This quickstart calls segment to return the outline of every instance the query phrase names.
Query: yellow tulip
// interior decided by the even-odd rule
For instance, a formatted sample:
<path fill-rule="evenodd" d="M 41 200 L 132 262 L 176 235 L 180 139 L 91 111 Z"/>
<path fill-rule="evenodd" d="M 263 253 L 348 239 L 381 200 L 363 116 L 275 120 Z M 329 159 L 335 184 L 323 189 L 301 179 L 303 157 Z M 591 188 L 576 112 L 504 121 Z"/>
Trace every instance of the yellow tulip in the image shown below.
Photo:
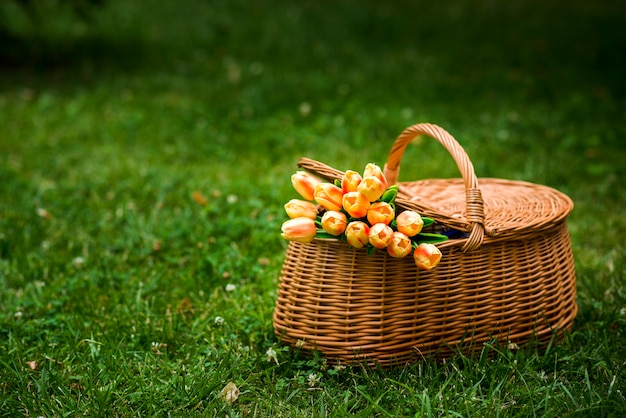
<path fill-rule="evenodd" d="M 427 243 L 419 244 L 414 253 L 414 260 L 418 268 L 425 270 L 430 270 L 438 265 L 442 257 L 442 253 L 435 245 Z"/>
<path fill-rule="evenodd" d="M 293 218 L 304 217 L 309 218 L 315 220 L 317 216 L 317 207 L 313 202 L 296 199 L 292 199 L 284 205 L 285 210 L 289 218 Z"/>
<path fill-rule="evenodd" d="M 380 249 L 385 248 L 390 244 L 394 231 L 389 226 L 382 223 L 377 223 L 372 226 L 369 230 L 368 239 L 369 237 L 369 243 L 376 248 Z"/>
<path fill-rule="evenodd" d="M 312 242 L 317 232 L 317 229 L 314 220 L 304 217 L 297 217 L 299 218 L 290 219 L 283 223 L 281 228 L 282 232 L 281 236 L 285 239 L 305 243 Z"/>
<path fill-rule="evenodd" d="M 315 187 L 314 196 L 314 200 L 326 209 L 328 210 L 339 211 L 342 207 L 342 200 L 343 194 L 342 189 L 330 183 L 320 183 Z"/>
<path fill-rule="evenodd" d="M 387 225 L 394 219 L 395 215 L 394 210 L 391 205 L 385 202 L 376 202 L 371 205 L 367 214 L 367 218 L 368 222 L 372 225 L 380 223 Z"/>
<path fill-rule="evenodd" d="M 349 192 L 343 195 L 342 201 L 342 205 L 345 210 L 351 217 L 356 218 L 362 218 L 366 216 L 370 207 L 370 203 L 368 199 L 363 195 L 359 192 L 353 191 L 354 192 Z"/>
<path fill-rule="evenodd" d="M 378 178 L 383 184 L 385 191 L 388 187 L 388 182 L 383 172 L 380 167 L 373 163 L 368 163 L 365 168 L 363 175 L 363 178 L 371 176 Z"/>
<path fill-rule="evenodd" d="M 403 233 L 408 236 L 411 237 L 421 232 L 423 227 L 424 223 L 420 215 L 416 212 L 410 210 L 406 210 L 397 215 L 396 220 L 397 227 L 398 231 Z"/>
<path fill-rule="evenodd" d="M 386 190 L 385 184 L 378 178 L 373 176 L 366 176 L 359 184 L 357 188 L 358 192 L 362 193 L 371 202 L 378 200 Z"/>
<path fill-rule="evenodd" d="M 345 234 L 348 244 L 355 248 L 361 248 L 367 245 L 369 241 L 369 229 L 368 225 L 364 222 L 358 221 L 353 221 L 348 224 L 345 231 Z"/>
<path fill-rule="evenodd" d="M 356 191 L 359 184 L 362 180 L 361 176 L 358 172 L 351 170 L 347 170 L 343 176 L 341 181 L 342 189 L 344 193 L 352 192 Z"/>
<path fill-rule="evenodd" d="M 401 258 L 407 256 L 411 252 L 412 248 L 412 244 L 410 238 L 404 234 L 396 231 L 392 235 L 392 239 L 387 248 L 389 255 L 396 258 Z"/>
<path fill-rule="evenodd" d="M 314 199 L 314 194 L 315 188 L 321 181 L 320 179 L 306 172 L 302 171 L 299 171 L 291 176 L 291 181 L 293 186 L 298 193 L 305 199 L 310 201 Z"/>
<path fill-rule="evenodd" d="M 338 236 L 342 234 L 346 230 L 347 224 L 347 219 L 346 215 L 342 212 L 336 211 L 326 211 L 322 217 L 321 221 L 322 227 L 324 231 L 332 235 Z"/>

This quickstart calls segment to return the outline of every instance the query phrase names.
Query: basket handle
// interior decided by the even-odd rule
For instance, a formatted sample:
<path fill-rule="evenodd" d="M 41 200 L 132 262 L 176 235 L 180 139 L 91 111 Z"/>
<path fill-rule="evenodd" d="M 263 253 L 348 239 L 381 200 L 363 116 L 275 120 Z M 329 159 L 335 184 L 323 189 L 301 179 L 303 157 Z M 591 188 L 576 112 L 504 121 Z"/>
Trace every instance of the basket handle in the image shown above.
<path fill-rule="evenodd" d="M 397 183 L 401 159 L 408 144 L 419 135 L 427 135 L 435 139 L 442 144 L 454 159 L 464 181 L 466 196 L 466 218 L 471 226 L 469 238 L 462 248 L 462 252 L 476 250 L 482 243 L 485 235 L 484 218 L 484 203 L 475 172 L 468 155 L 459 143 L 444 129 L 434 124 L 423 123 L 411 126 L 404 130 L 395 141 L 389 153 L 387 162 L 384 167 L 384 172 L 389 184 Z"/>

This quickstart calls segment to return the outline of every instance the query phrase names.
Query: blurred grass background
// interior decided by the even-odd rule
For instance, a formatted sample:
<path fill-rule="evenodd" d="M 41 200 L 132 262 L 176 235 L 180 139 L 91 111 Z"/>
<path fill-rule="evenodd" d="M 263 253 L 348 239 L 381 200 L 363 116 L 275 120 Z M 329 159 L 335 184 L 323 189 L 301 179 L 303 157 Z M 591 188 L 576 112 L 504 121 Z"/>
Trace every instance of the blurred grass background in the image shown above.
<path fill-rule="evenodd" d="M 624 407 L 625 317 L 625 124 L 626 12 L 620 1 L 493 2 L 457 0 L 436 5 L 425 1 L 365 2 L 210 1 L 170 2 L 107 0 L 79 17 L 64 2 L 46 1 L 26 9 L 16 0 L 0 5 L 0 227 L 0 407 L 5 413 L 61 415 L 67 412 L 160 415 L 166 412 L 267 416 L 377 414 L 543 415 L 612 414 Z M 340 169 L 357 168 L 370 161 L 383 164 L 393 140 L 405 127 L 418 122 L 437 123 L 451 132 L 470 153 L 478 176 L 520 179 L 552 186 L 568 194 L 577 205 L 569 221 L 577 267 L 580 311 L 570 340 L 551 353 L 538 357 L 532 350 L 515 354 L 521 376 L 543 372 L 553 380 L 538 379 L 520 394 L 503 369 L 511 363 L 506 354 L 488 366 L 458 360 L 449 367 L 428 363 L 389 374 L 350 369 L 347 375 L 329 375 L 321 360 L 312 362 L 278 349 L 270 321 L 285 243 L 279 237 L 283 203 L 294 196 L 288 179 L 301 155 L 314 158 Z M 402 180 L 458 176 L 456 168 L 441 148 L 426 139 L 405 152 Z M 245 391 L 237 405 L 221 404 L 214 394 L 232 379 Z M 433 398 L 428 411 L 421 391 L 450 385 L 451 400 Z M 311 372 L 323 375 L 328 387 L 312 393 L 302 379 Z M 487 367 L 497 385 L 473 387 L 481 373 L 472 367 Z M 269 346 L 280 351 L 280 365 L 265 360 Z M 467 369 L 456 378 L 440 377 L 456 364 Z M 200 191 L 209 202 L 199 206 L 190 195 Z M 418 382 L 413 380 L 425 366 L 430 371 Z M 214 317 L 225 317 L 225 326 L 216 326 Z"/>

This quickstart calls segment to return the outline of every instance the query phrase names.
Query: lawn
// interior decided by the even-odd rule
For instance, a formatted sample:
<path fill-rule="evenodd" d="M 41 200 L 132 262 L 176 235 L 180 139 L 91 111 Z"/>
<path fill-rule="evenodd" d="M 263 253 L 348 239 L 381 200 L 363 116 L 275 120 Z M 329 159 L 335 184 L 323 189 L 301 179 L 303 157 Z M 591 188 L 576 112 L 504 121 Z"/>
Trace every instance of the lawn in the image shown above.
<path fill-rule="evenodd" d="M 109 0 L 84 23 L 60 13 L 35 26 L 7 2 L 0 11 L 10 15 L 15 38 L 0 43 L 0 415 L 4 416 L 221 416 L 290 417 L 313 416 L 621 416 L 626 410 L 626 192 L 626 54 L 626 16 L 620 2 L 499 2 L 459 0 L 436 5 L 425 1 L 376 2 L 194 1 L 183 3 Z M 379 369 L 357 364 L 337 368 L 320 356 L 306 356 L 281 344 L 272 331 L 272 316 L 286 243 L 280 236 L 284 202 L 296 196 L 289 180 L 300 157 L 307 156 L 342 170 L 362 168 L 368 161 L 382 165 L 395 138 L 407 126 L 420 122 L 436 123 L 451 132 L 468 151 L 478 176 L 522 180 L 551 186 L 571 196 L 576 208 L 568 220 L 576 266 L 579 312 L 570 335 L 545 349 L 531 345 L 512 350 L 488 343 L 476 358 L 460 354 L 445 362 L 428 359 L 402 367 Z M 401 180 L 459 176 L 453 161 L 436 142 L 425 139 L 406 149 Z M 228 402 L 219 393 L 231 381 L 239 390 L 238 399 Z"/>

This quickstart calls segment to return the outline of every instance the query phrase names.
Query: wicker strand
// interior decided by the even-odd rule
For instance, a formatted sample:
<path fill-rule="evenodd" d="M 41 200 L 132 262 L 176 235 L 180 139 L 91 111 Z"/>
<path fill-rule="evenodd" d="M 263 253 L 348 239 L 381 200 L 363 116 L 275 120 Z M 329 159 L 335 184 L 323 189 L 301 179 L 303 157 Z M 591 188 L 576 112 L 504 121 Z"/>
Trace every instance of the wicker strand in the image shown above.
<path fill-rule="evenodd" d="M 467 242 L 462 248 L 463 252 L 476 250 L 480 247 L 484 239 L 485 232 L 484 227 L 485 218 L 484 211 L 484 205 L 481 190 L 477 188 L 466 190 L 466 217 L 473 227 Z"/>

